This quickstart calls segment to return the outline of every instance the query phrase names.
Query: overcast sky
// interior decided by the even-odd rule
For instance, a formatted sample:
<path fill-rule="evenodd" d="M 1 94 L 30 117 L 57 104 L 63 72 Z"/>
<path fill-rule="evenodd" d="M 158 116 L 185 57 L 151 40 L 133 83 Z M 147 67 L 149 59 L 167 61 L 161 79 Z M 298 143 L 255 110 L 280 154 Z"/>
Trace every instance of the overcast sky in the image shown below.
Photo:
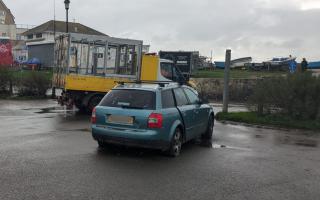
<path fill-rule="evenodd" d="M 305 57 L 309 60 L 320 60 L 320 0 L 188 0 L 71 0 L 70 9 L 70 19 L 84 24 L 114 37 L 123 37 L 143 40 L 145 44 L 151 44 L 151 51 L 166 50 L 198 50 L 204 55 L 209 56 L 212 49 L 215 60 L 223 60 L 226 48 L 232 48 L 232 58 L 251 56 L 256 60 L 260 61 L 277 56 L 287 56 L 291 54 L 299 58 Z M 17 24 L 25 24 L 38 25 L 53 18 L 54 0 L 3 0 L 15 16 Z M 64 0 L 56 0 L 56 19 L 65 20 Z"/>

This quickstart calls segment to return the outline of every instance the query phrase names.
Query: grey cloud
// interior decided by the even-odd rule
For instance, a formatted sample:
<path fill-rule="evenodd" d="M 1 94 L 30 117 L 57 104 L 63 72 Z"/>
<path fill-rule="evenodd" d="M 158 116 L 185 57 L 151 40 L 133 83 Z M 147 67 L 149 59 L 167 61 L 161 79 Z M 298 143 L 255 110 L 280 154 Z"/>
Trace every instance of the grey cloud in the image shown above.
<path fill-rule="evenodd" d="M 320 59 L 318 47 L 320 43 L 320 38 L 318 37 L 320 20 L 320 10 L 300 10 L 301 4 L 304 0 L 202 0 L 195 1 L 191 0 L 102 0 L 71 0 L 70 16 L 80 22 L 113 36 L 140 39 L 152 45 L 152 50 L 199 50 L 205 55 L 209 55 L 213 48 L 217 59 L 224 59 L 225 48 L 233 48 L 233 57 L 252 56 L 258 60 L 268 59 L 273 56 L 295 54 L 300 57 L 306 56 L 311 59 Z M 4 0 L 15 14 L 17 23 L 39 24 L 53 17 L 52 1 L 30 0 L 22 0 L 16 1 Z M 63 0 L 57 0 L 57 19 L 64 19 L 64 13 Z M 26 13 L 26 9 L 33 11 Z"/>

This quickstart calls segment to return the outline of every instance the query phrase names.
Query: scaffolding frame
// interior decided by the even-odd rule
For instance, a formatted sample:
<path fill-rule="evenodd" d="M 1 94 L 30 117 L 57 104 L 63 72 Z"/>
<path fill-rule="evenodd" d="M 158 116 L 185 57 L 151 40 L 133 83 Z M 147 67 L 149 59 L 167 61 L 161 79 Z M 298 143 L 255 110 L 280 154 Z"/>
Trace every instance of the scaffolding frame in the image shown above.
<path fill-rule="evenodd" d="M 139 79 L 140 78 L 142 59 L 142 51 L 143 41 L 137 40 L 118 38 L 106 36 L 97 36 L 81 34 L 73 33 L 68 34 L 63 34 L 56 38 L 55 53 L 55 67 L 57 72 L 64 73 L 64 75 L 74 74 L 74 73 L 70 71 L 71 65 L 70 60 L 71 52 L 71 48 L 73 44 L 80 44 L 80 50 L 77 46 L 75 62 L 76 67 L 75 74 L 77 74 L 81 73 L 83 58 L 82 58 L 84 50 L 83 45 L 88 45 L 88 51 L 85 59 L 86 61 L 86 65 L 85 74 L 80 75 L 100 76 L 101 78 L 101 74 L 97 75 L 97 66 L 93 66 L 92 63 L 94 63 L 93 59 L 93 55 L 98 56 L 97 54 L 98 48 L 104 48 L 103 57 L 104 55 L 103 64 L 103 77 L 114 77 L 135 78 Z M 130 75 L 126 74 L 116 74 L 119 72 L 121 51 L 121 47 L 125 47 L 124 61 L 126 69 L 126 72 L 129 65 L 128 62 L 128 52 L 130 48 L 133 50 L 133 54 L 136 56 L 135 61 L 131 63 L 131 71 L 133 70 L 135 74 L 130 73 Z M 108 54 L 112 52 L 110 52 L 110 48 L 115 48 L 116 52 L 114 68 L 114 74 L 107 74 L 108 58 Z M 67 39 L 67 47 L 64 46 L 66 41 Z M 90 65 L 90 59 L 92 60 L 91 64 L 92 68 Z M 79 52 L 80 51 L 80 58 L 78 58 Z M 65 53 L 65 47 L 68 50 Z M 65 59 L 64 54 L 66 54 L 66 58 Z M 89 72 L 91 67 L 91 74 Z"/>

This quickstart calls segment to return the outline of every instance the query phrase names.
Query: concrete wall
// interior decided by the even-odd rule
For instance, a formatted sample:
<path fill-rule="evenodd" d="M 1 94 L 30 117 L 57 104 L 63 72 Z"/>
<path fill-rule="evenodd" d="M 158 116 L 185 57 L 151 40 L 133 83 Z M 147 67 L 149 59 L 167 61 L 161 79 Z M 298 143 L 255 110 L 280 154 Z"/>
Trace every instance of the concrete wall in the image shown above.
<path fill-rule="evenodd" d="M 16 40 L 16 25 L 6 25 L 0 24 L 0 37 L 3 36 L 8 37 L 12 40 Z"/>
<path fill-rule="evenodd" d="M 216 101 L 222 101 L 223 97 L 224 80 L 222 79 L 202 78 L 198 78 L 196 79 L 192 79 L 196 84 L 198 88 L 197 89 L 197 90 L 205 95 L 209 100 Z M 253 87 L 256 85 L 257 81 L 256 79 L 232 79 L 229 84 L 230 88 L 230 101 L 239 102 L 243 102 L 247 101 L 249 97 L 252 93 L 253 91 Z"/>
<path fill-rule="evenodd" d="M 50 31 L 48 32 L 44 32 L 42 33 L 42 37 L 37 39 L 36 34 L 30 34 L 34 36 L 33 37 L 32 39 L 28 39 L 28 35 L 25 35 L 24 38 L 25 39 L 27 43 L 32 44 L 32 43 L 45 42 L 54 42 L 55 40 L 54 33 Z M 64 34 L 66 33 L 56 32 L 56 37 L 61 36 L 59 35 Z"/>
<path fill-rule="evenodd" d="M 0 0 L 0 24 L 13 25 L 15 24 L 14 17 L 10 11 L 2 1 L 3 0 Z"/>
<path fill-rule="evenodd" d="M 28 46 L 28 55 L 29 59 L 33 58 L 37 58 L 41 61 L 42 65 L 42 67 L 49 68 L 53 67 L 54 63 L 54 44 L 50 43 L 51 44 L 47 44 L 33 45 Z"/>

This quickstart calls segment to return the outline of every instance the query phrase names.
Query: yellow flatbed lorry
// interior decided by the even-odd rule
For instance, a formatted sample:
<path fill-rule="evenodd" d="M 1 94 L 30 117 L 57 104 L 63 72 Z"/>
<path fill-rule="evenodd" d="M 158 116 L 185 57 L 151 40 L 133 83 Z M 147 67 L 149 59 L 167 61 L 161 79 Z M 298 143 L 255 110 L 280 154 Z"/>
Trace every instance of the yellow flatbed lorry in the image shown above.
<path fill-rule="evenodd" d="M 62 94 L 58 99 L 59 103 L 71 107 L 74 105 L 79 109 L 83 111 L 90 112 L 101 100 L 107 92 L 116 86 L 117 82 L 144 81 L 177 81 L 177 73 L 180 74 L 176 70 L 172 61 L 160 59 L 158 55 L 142 55 L 142 48 L 143 42 L 138 40 L 134 40 L 115 38 L 107 36 L 93 36 L 71 33 L 57 37 L 55 43 L 55 66 L 53 82 L 53 87 L 62 89 Z"/>

